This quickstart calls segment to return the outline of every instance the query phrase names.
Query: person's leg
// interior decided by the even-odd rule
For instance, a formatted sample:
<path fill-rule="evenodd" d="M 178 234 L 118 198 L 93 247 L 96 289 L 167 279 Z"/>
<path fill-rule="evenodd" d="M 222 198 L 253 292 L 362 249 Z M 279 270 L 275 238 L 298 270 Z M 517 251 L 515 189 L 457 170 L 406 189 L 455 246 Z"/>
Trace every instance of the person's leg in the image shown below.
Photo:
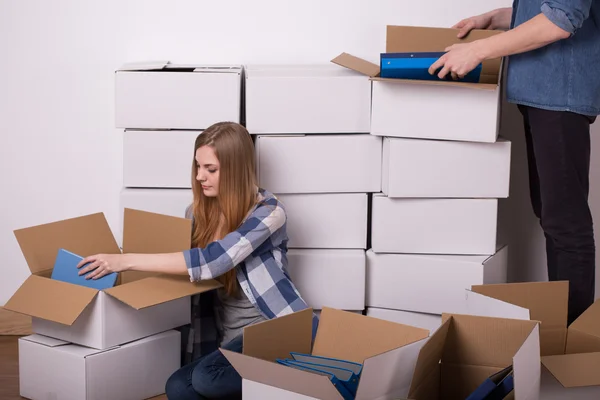
<path fill-rule="evenodd" d="M 541 222 L 541 211 L 542 207 L 540 189 L 540 185 L 536 161 L 528 115 L 527 111 L 528 107 L 518 106 L 523 116 L 527 155 L 530 198 L 534 214 Z M 551 282 L 557 280 L 557 274 L 556 257 L 552 238 L 545 234 L 546 247 L 547 265 L 548 278 Z"/>
<path fill-rule="evenodd" d="M 166 384 L 165 390 L 167 398 L 170 400 L 203 400 L 194 389 L 192 385 L 192 373 L 195 367 L 200 361 L 200 359 L 184 366 L 170 376 Z"/>
<path fill-rule="evenodd" d="M 528 107 L 526 109 L 531 135 L 531 141 L 538 173 L 541 205 L 541 224 L 546 236 L 551 243 L 555 257 L 555 275 L 549 273 L 551 280 L 569 280 L 569 324 L 594 302 L 595 282 L 595 248 L 592 218 L 588 203 L 589 184 L 590 142 L 589 126 L 593 119 L 575 113 L 551 111 Z"/>
<path fill-rule="evenodd" d="M 201 359 L 194 369 L 191 378 L 191 383 L 194 391 L 200 395 L 199 399 L 241 399 L 242 387 L 242 378 L 219 350 L 218 350 Z M 231 351 L 241 353 L 243 349 L 243 338 L 241 335 L 221 347 Z"/>

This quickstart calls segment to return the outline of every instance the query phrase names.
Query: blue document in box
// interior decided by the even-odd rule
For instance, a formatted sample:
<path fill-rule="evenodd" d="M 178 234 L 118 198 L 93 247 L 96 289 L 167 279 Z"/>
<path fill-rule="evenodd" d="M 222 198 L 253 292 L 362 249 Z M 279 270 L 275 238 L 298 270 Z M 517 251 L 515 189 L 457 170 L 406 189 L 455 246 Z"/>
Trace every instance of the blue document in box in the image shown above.
<path fill-rule="evenodd" d="M 429 74 L 428 69 L 432 64 L 445 54 L 444 52 L 414 52 L 410 53 L 382 53 L 380 56 L 380 77 L 384 78 L 422 80 L 427 80 L 442 81 L 438 76 Z M 482 67 L 481 62 L 474 70 L 470 72 L 463 78 L 457 81 L 461 82 L 478 83 L 480 78 Z M 449 72 L 444 81 L 453 81 Z"/>
<path fill-rule="evenodd" d="M 484 382 L 481 383 L 479 387 L 472 392 L 466 400 L 503 400 L 514 388 L 514 379 L 512 365 L 487 378 Z"/>
<path fill-rule="evenodd" d="M 101 290 L 107 289 L 112 287 L 115 285 L 118 273 L 112 273 L 96 280 L 92 279 L 86 280 L 84 275 L 78 275 L 80 270 L 77 267 L 78 263 L 84 258 L 64 249 L 60 249 L 57 255 L 51 277 L 52 279 Z"/>
<path fill-rule="evenodd" d="M 293 360 L 285 359 L 276 359 L 277 363 L 293 368 L 320 375 L 327 376 L 343 398 L 346 400 L 352 400 L 355 398 L 355 394 L 352 394 L 340 380 L 333 373 L 325 371 L 322 369 L 314 368 L 311 366 L 297 362 Z"/>

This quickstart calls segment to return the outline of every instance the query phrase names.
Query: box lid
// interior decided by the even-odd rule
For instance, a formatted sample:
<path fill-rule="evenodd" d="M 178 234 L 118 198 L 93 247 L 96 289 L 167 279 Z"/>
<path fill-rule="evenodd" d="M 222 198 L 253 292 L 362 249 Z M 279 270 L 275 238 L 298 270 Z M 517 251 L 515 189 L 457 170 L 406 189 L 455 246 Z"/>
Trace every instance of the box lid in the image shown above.
<path fill-rule="evenodd" d="M 386 52 L 390 53 L 403 52 L 443 52 L 448 47 L 457 43 L 464 43 L 486 38 L 493 36 L 502 32 L 493 30 L 473 30 L 465 37 L 461 39 L 457 38 L 458 29 L 404 26 L 387 26 L 386 41 Z M 457 86 L 478 89 L 493 90 L 497 89 L 501 70 L 502 58 L 483 61 L 480 83 L 452 82 L 380 78 L 380 66 L 344 52 L 332 60 L 332 62 L 368 76 L 373 80 L 391 82 L 399 82 L 413 84 L 418 84 L 452 86 Z"/>
<path fill-rule="evenodd" d="M 31 342 L 43 345 L 49 347 L 55 347 L 70 344 L 70 342 L 68 342 L 50 337 L 38 334 L 33 334 L 28 336 L 26 336 L 19 339 L 22 340 Z"/>
<path fill-rule="evenodd" d="M 35 274 L 52 270 L 59 249 L 63 248 L 81 256 L 101 253 L 106 254 L 116 254 L 121 252 L 106 220 L 103 213 L 98 213 L 35 226 L 13 231 L 31 272 Z"/>
<path fill-rule="evenodd" d="M 600 351 L 600 299 L 598 299 L 568 327 L 566 353 L 583 353 L 596 352 Z"/>
<path fill-rule="evenodd" d="M 550 372 L 563 386 L 568 388 L 572 387 L 593 386 L 600 385 L 600 351 L 593 353 L 588 353 L 561 355 L 555 355 L 542 357 L 541 362 Z"/>
<path fill-rule="evenodd" d="M 187 72 L 212 73 L 228 73 L 241 74 L 242 68 L 240 65 L 199 65 L 177 64 L 173 64 L 169 61 L 147 61 L 143 62 L 137 62 L 127 63 L 121 66 L 118 71 L 127 72 L 132 72 L 155 71 L 153 72 L 164 71 L 174 72 L 178 71 Z"/>

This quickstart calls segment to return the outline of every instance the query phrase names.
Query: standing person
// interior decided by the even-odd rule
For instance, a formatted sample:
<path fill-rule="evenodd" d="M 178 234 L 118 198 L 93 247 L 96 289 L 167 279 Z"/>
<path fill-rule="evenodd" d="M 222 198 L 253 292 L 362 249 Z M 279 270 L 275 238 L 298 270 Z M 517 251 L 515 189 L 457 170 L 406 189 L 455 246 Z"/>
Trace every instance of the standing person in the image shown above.
<path fill-rule="evenodd" d="M 503 8 L 462 20 L 453 27 L 459 29 L 458 38 L 464 37 L 473 29 L 506 29 L 507 31 L 486 39 L 450 46 L 445 54 L 431 66 L 430 73 L 444 77 L 450 72 L 454 79 L 465 75 L 485 60 L 509 56 L 506 89 L 508 101 L 517 104 L 524 121 L 529 167 L 530 195 L 535 215 L 539 218 L 545 235 L 549 281 L 566 280 L 570 281 L 568 323 L 572 322 L 593 303 L 595 282 L 595 248 L 592 217 L 588 203 L 590 154 L 590 126 L 600 112 L 600 76 L 595 72 L 600 64 L 600 0 L 514 0 L 512 8 Z"/>
<path fill-rule="evenodd" d="M 159 254 L 104 254 L 87 257 L 79 263 L 80 275 L 92 271 L 87 277 L 95 280 L 109 273 L 128 270 L 188 275 L 192 281 L 218 279 L 223 285 L 222 289 L 192 297 L 192 324 L 182 338 L 187 352 L 186 365 L 172 375 L 166 386 L 166 394 L 170 400 L 241 398 L 242 379 L 218 349 L 222 347 L 232 351 L 243 352 L 243 329 L 247 326 L 308 308 L 290 279 L 287 270 L 287 251 L 286 214 L 283 204 L 272 194 L 256 185 L 254 146 L 247 130 L 237 123 L 217 123 L 200 134 L 195 141 L 192 184 L 193 202 L 186 211 L 186 217 L 193 219 L 192 248 L 181 253 Z M 319 320 L 313 314 L 313 336 Z"/>

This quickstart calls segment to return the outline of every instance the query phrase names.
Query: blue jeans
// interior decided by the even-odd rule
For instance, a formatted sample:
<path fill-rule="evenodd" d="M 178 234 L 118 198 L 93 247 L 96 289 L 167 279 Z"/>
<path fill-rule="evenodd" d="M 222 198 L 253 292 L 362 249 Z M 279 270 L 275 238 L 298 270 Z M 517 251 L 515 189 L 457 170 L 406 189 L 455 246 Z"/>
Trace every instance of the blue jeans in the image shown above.
<path fill-rule="evenodd" d="M 181 368 L 170 377 L 166 384 L 166 394 L 169 400 L 196 400 L 219 399 L 241 399 L 242 387 L 242 378 L 219 350 L 204 356 Z M 228 350 L 241 353 L 243 349 L 243 336 L 241 335 L 221 347 Z"/>

